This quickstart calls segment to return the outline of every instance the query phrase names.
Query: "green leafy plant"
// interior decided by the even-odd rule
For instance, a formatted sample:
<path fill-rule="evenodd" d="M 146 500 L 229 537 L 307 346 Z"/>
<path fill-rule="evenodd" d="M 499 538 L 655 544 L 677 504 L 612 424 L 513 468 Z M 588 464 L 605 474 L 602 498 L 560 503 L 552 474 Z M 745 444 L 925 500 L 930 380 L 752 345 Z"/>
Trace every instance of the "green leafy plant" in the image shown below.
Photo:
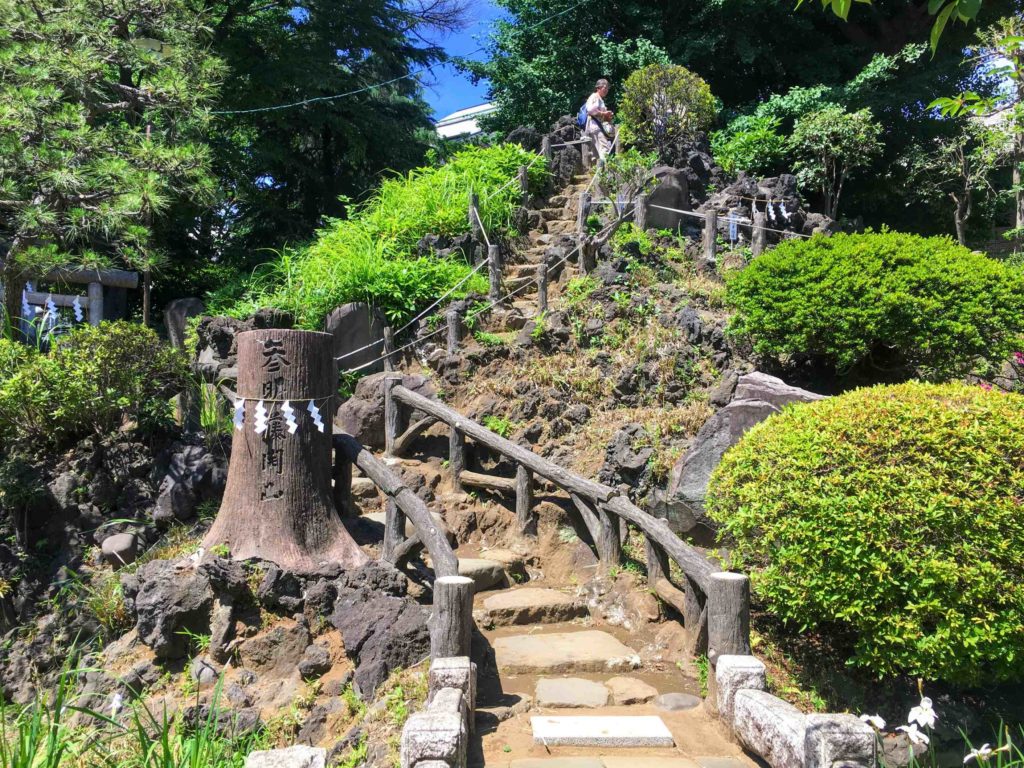
<path fill-rule="evenodd" d="M 744 115 L 732 121 L 726 129 L 712 133 L 711 142 L 714 156 L 725 171 L 732 173 L 743 171 L 757 175 L 767 175 L 782 169 L 789 148 L 786 137 L 779 132 L 781 122 L 779 118 L 765 116 L 761 117 Z"/>
<path fill-rule="evenodd" d="M 480 275 L 469 276 L 472 268 L 462 259 L 417 255 L 417 245 L 426 234 L 452 237 L 468 232 L 467 199 L 472 190 L 480 199 L 479 211 L 485 230 L 493 234 L 509 227 L 521 196 L 517 186 L 509 183 L 521 165 L 529 165 L 529 183 L 538 187 L 546 177 L 545 163 L 516 145 L 503 144 L 484 148 L 470 148 L 454 154 L 443 166 L 419 168 L 404 176 L 386 179 L 366 204 L 353 207 L 347 219 L 332 221 L 307 248 L 282 252 L 277 260 L 256 272 L 242 301 L 211 299 L 213 309 L 242 317 L 265 305 L 292 312 L 302 328 L 320 328 L 324 318 L 336 305 L 362 300 L 382 310 L 393 323 L 403 322 L 443 293 L 461 283 L 454 297 L 487 290 L 486 278 Z"/>
<path fill-rule="evenodd" d="M 699 691 L 702 698 L 706 698 L 708 694 L 708 682 L 710 667 L 709 660 L 706 654 L 702 654 L 694 658 L 692 662 L 698 674 Z"/>
<path fill-rule="evenodd" d="M 514 428 L 514 423 L 506 417 L 501 417 L 493 415 L 489 415 L 483 418 L 483 425 L 488 429 L 502 437 L 508 438 Z"/>
<path fill-rule="evenodd" d="M 474 334 L 474 338 L 482 345 L 486 347 L 497 347 L 504 346 L 506 342 L 502 337 L 495 334 L 483 331 L 476 331 Z"/>
<path fill-rule="evenodd" d="M 882 676 L 905 675 L 972 685 L 1024 680 L 1024 639 L 1019 630 L 1024 618 L 1024 530 L 1020 524 L 1020 490 L 1024 485 L 1024 397 L 961 384 L 911 383 L 860 389 L 818 402 L 789 407 L 751 430 L 725 456 L 711 478 L 707 502 L 708 514 L 722 525 L 738 565 L 751 569 L 755 591 L 772 611 L 800 632 L 827 626 L 837 637 L 849 637 L 850 663 Z"/>
<path fill-rule="evenodd" d="M 650 237 L 631 222 L 627 222 L 616 231 L 611 240 L 613 250 L 616 255 L 630 255 L 628 249 L 633 243 L 641 256 L 648 256 L 653 252 L 654 244 Z"/>
<path fill-rule="evenodd" d="M 623 128 L 634 143 L 643 151 L 661 151 L 678 141 L 708 128 L 716 117 L 716 103 L 707 82 L 682 66 L 667 64 L 652 64 L 631 74 L 624 83 L 619 112 Z"/>
<path fill-rule="evenodd" d="M 49 354 L 30 355 L 20 367 L 0 385 L 0 434 L 16 440 L 27 439 L 54 445 L 91 433 L 102 434 L 119 427 L 126 418 L 145 428 L 161 428 L 169 423 L 171 416 L 169 397 L 189 386 L 187 361 L 181 353 L 163 344 L 151 329 L 127 322 L 106 322 L 97 327 L 81 326 L 57 341 Z"/>
<path fill-rule="evenodd" d="M 824 202 L 824 213 L 833 218 L 837 217 L 840 198 L 846 181 L 859 168 L 866 166 L 882 149 L 882 126 L 875 121 L 870 110 L 864 109 L 851 113 L 839 106 L 828 106 L 797 119 L 790 141 L 791 147 L 799 159 L 794 168 L 799 182 L 805 189 L 816 189 L 821 195 Z"/>
<path fill-rule="evenodd" d="M 1024 344 L 1024 271 L 959 246 L 947 238 L 926 238 L 902 233 L 884 232 L 786 241 L 728 277 L 728 301 L 738 310 L 729 332 L 751 337 L 756 352 L 775 357 L 804 353 L 821 358 L 842 373 L 858 367 L 906 378 L 917 375 L 934 381 L 961 375 L 987 363 L 999 366 Z"/>

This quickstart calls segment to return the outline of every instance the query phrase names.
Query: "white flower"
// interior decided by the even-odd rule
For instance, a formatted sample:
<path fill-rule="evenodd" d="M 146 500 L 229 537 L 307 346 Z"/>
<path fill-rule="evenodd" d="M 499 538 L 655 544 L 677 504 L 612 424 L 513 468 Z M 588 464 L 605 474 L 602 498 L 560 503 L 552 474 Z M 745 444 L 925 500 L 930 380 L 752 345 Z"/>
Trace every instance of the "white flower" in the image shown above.
<path fill-rule="evenodd" d="M 917 724 L 912 723 L 912 724 L 905 726 L 900 726 L 895 730 L 905 732 L 913 745 L 927 745 L 930 741 L 928 736 L 924 733 L 918 730 Z"/>
<path fill-rule="evenodd" d="M 868 724 L 876 730 L 880 731 L 884 729 L 886 725 L 885 719 L 877 715 L 872 715 L 862 714 L 859 719 Z"/>
<path fill-rule="evenodd" d="M 115 692 L 112 698 L 111 705 L 111 717 L 116 717 L 121 709 L 123 704 L 123 697 L 121 692 Z"/>
<path fill-rule="evenodd" d="M 977 749 L 971 749 L 970 753 L 964 757 L 963 763 L 965 764 L 972 760 L 987 760 L 993 753 L 993 751 L 987 742 Z"/>
<path fill-rule="evenodd" d="M 908 716 L 908 723 L 915 724 L 924 727 L 933 728 L 937 719 L 937 716 L 932 706 L 932 700 L 927 697 L 922 697 L 920 704 L 916 707 L 912 708 Z"/>

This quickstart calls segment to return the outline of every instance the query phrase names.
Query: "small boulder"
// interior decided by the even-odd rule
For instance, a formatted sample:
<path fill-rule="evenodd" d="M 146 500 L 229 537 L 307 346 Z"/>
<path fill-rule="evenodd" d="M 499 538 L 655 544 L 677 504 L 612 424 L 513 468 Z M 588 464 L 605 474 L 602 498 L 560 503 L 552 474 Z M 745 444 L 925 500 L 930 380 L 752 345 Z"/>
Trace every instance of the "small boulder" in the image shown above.
<path fill-rule="evenodd" d="M 246 757 L 244 768 L 325 768 L 327 749 L 298 745 L 287 748 L 252 752 Z"/>
<path fill-rule="evenodd" d="M 630 705 L 647 703 L 658 696 L 657 690 L 643 681 L 633 678 L 620 676 L 610 679 L 605 684 L 611 693 L 613 704 L 618 705 Z"/>
<path fill-rule="evenodd" d="M 313 680 L 318 678 L 329 672 L 332 666 L 330 655 L 326 648 L 315 644 L 307 647 L 298 666 L 298 670 L 301 676 L 305 680 Z"/>
<path fill-rule="evenodd" d="M 133 533 L 120 533 L 105 538 L 101 545 L 102 558 L 116 570 L 135 561 L 138 554 L 138 536 Z"/>
<path fill-rule="evenodd" d="M 503 564 L 494 560 L 477 558 L 460 558 L 458 562 L 458 569 L 459 575 L 472 579 L 474 583 L 474 592 L 477 593 L 506 584 L 506 576 Z"/>
<path fill-rule="evenodd" d="M 368 373 L 375 373 L 383 370 L 383 361 L 378 359 L 383 355 L 384 321 L 367 303 L 353 302 L 338 307 L 329 314 L 325 322 L 325 331 L 333 336 L 333 353 L 335 358 L 339 358 L 340 368 L 351 369 L 375 361 L 379 361 L 365 369 Z"/>
<path fill-rule="evenodd" d="M 654 699 L 654 706 L 664 711 L 673 712 L 682 711 L 695 708 L 703 702 L 700 697 L 694 695 L 683 693 L 667 693 L 661 695 Z"/>

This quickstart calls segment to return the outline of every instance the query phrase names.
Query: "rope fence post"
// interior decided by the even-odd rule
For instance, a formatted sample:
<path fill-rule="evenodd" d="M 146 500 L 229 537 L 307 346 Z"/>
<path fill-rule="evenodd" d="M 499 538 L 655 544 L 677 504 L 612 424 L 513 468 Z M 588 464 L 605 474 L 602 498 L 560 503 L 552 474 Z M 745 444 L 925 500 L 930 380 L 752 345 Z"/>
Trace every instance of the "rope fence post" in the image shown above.
<path fill-rule="evenodd" d="M 538 313 L 541 314 L 546 312 L 548 308 L 548 269 L 547 264 L 540 264 L 537 268 L 536 276 L 537 282 L 537 293 Z"/>
<path fill-rule="evenodd" d="M 497 244 L 492 244 L 488 248 L 489 293 L 488 297 L 491 302 L 495 303 L 501 298 L 501 283 L 502 267 L 499 248 Z"/>
<path fill-rule="evenodd" d="M 454 356 L 457 352 L 461 334 L 461 319 L 458 310 L 451 309 L 446 313 L 447 331 L 447 352 L 449 356 Z"/>
<path fill-rule="evenodd" d="M 479 209 L 479 196 L 470 190 L 468 197 L 468 221 L 472 237 L 477 240 L 481 239 L 482 229 L 480 223 L 480 219 L 478 215 Z"/>
<path fill-rule="evenodd" d="M 718 215 L 716 210 L 709 210 L 705 216 L 704 243 L 705 260 L 708 265 L 714 264 L 716 260 L 717 248 L 717 225 Z"/>
<path fill-rule="evenodd" d="M 765 228 L 766 220 L 766 216 L 764 212 L 755 209 L 753 213 L 752 222 L 752 253 L 755 258 L 764 252 L 766 246 L 767 232 Z"/>
<path fill-rule="evenodd" d="M 527 207 L 529 196 L 529 179 L 528 166 L 522 164 L 518 169 L 518 179 L 520 195 L 521 195 L 520 204 L 523 207 Z"/>
<path fill-rule="evenodd" d="M 634 222 L 637 228 L 642 231 L 646 231 L 647 227 L 647 212 L 648 194 L 639 194 L 634 201 L 634 211 L 633 209 Z"/>
<path fill-rule="evenodd" d="M 87 287 L 87 296 L 89 315 L 89 324 L 93 326 L 99 326 L 103 319 L 104 308 L 103 285 L 99 282 L 90 282 Z"/>
<path fill-rule="evenodd" d="M 394 563 L 395 553 L 405 538 L 406 517 L 393 498 L 388 497 L 385 504 L 385 529 L 381 555 L 383 560 Z"/>
<path fill-rule="evenodd" d="M 553 153 L 550 136 L 543 136 L 541 144 L 541 153 L 549 167 L 549 171 L 553 158 Z"/>
<path fill-rule="evenodd" d="M 585 171 L 589 171 L 592 166 L 592 155 L 591 150 L 593 143 L 593 139 L 590 137 L 584 137 L 584 140 L 580 147 L 582 163 L 582 167 Z"/>
<path fill-rule="evenodd" d="M 395 371 L 393 328 L 389 325 L 385 325 L 383 332 L 384 371 L 389 372 Z"/>
<path fill-rule="evenodd" d="M 587 220 L 589 216 L 592 205 L 592 198 L 591 193 L 585 191 L 580 194 L 577 221 L 577 231 L 580 239 L 586 234 L 587 228 Z"/>
<path fill-rule="evenodd" d="M 516 492 L 515 496 L 517 520 L 520 533 L 525 534 L 531 526 L 531 514 L 534 500 L 533 489 L 533 473 L 522 465 L 518 465 L 516 477 Z"/>

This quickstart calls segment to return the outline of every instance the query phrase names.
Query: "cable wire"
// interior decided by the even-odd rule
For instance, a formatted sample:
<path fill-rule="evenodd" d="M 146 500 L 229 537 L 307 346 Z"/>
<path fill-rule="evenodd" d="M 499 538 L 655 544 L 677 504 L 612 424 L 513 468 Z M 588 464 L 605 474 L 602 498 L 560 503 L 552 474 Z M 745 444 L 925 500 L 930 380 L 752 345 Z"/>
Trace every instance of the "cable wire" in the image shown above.
<path fill-rule="evenodd" d="M 320 102 L 332 101 L 356 95 L 409 79 L 417 78 L 421 75 L 433 71 L 436 67 L 449 64 L 449 61 L 439 61 L 421 69 L 384 81 L 339 94 L 307 98 L 299 101 L 263 107 L 235 110 L 215 110 L 210 113 L 215 115 L 248 114 L 275 111 L 298 107 Z M 528 31 L 545 24 L 585 4 L 588 0 L 581 1 L 534 24 L 523 28 L 522 31 Z M 466 54 L 464 59 L 486 50 L 486 46 L 481 46 Z"/>

